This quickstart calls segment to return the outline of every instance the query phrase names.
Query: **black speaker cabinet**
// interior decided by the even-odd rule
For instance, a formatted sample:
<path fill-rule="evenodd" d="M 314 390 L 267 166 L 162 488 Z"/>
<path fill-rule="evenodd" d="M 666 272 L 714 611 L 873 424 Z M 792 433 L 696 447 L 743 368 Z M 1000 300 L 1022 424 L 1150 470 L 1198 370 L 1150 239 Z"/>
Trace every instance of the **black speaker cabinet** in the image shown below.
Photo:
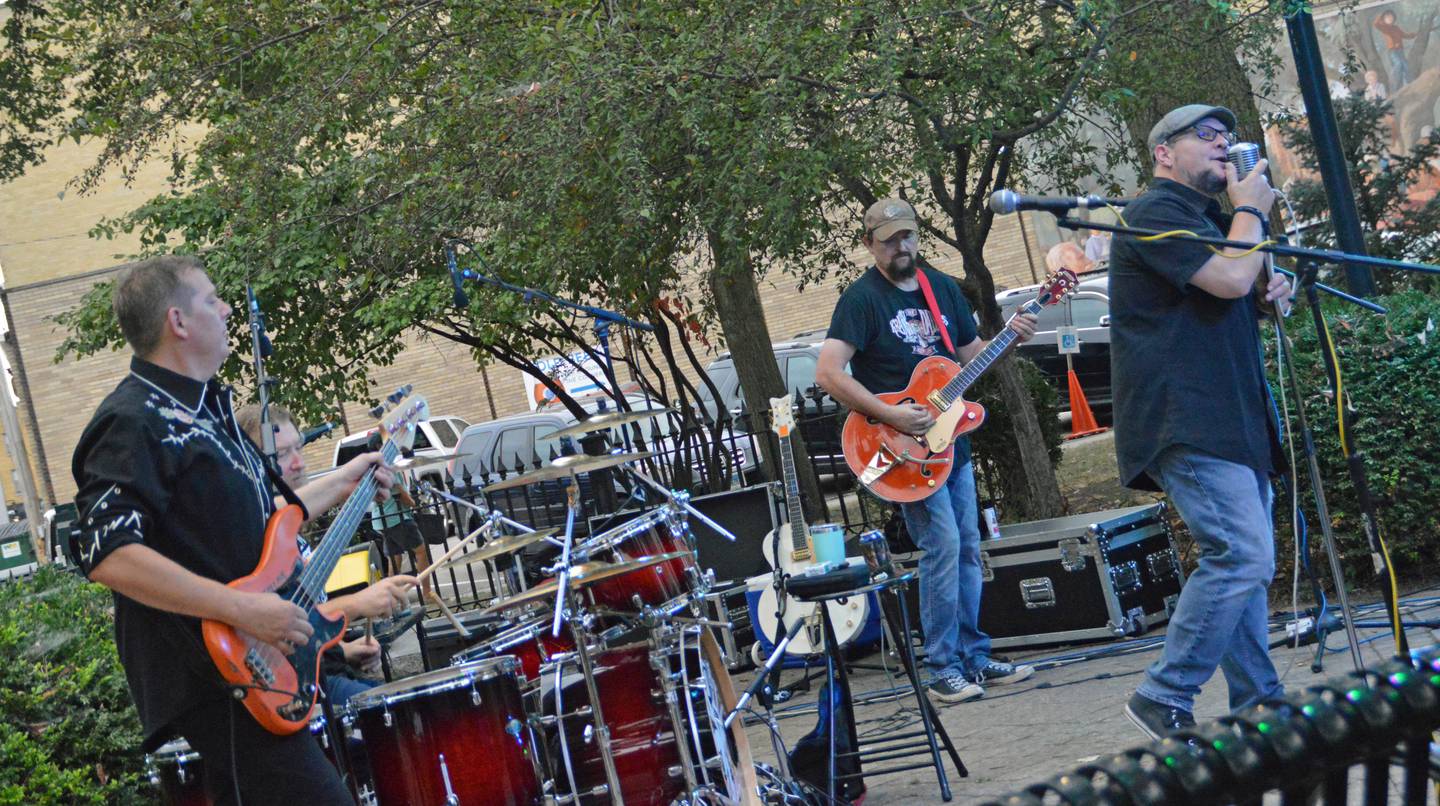
<path fill-rule="evenodd" d="M 701 569 L 713 569 L 717 581 L 743 581 L 749 577 L 770 571 L 761 551 L 764 539 L 776 526 L 778 513 L 770 492 L 770 485 L 764 484 L 746 488 L 701 496 L 691 500 L 691 505 L 737 538 L 732 544 L 702 520 L 692 515 L 688 518 L 689 527 L 695 537 Z M 614 528 L 652 510 L 652 506 L 642 510 L 626 510 L 609 515 L 590 517 L 589 522 L 592 535 Z"/>

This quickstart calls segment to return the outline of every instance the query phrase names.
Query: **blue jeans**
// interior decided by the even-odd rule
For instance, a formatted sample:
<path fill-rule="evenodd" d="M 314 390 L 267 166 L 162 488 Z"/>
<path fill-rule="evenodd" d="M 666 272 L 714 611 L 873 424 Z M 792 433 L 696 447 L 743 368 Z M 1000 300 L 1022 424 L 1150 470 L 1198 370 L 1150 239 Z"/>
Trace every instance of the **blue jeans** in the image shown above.
<path fill-rule="evenodd" d="M 323 678 L 322 685 L 333 709 L 342 709 L 354 695 L 367 691 L 379 685 L 376 681 L 353 678 L 346 675 L 334 674 L 325 674 Z"/>
<path fill-rule="evenodd" d="M 946 483 L 925 500 L 900 505 L 907 527 L 916 544 L 924 553 L 920 561 L 920 619 L 925 638 L 926 664 L 934 674 L 946 670 L 972 675 L 988 662 L 992 641 L 978 626 L 982 582 L 976 489 L 972 465 L 968 462 L 953 469 Z"/>
<path fill-rule="evenodd" d="M 1186 581 L 1169 624 L 1162 656 L 1150 667 L 1137 692 L 1152 701 L 1193 711 L 1193 700 L 1218 667 L 1227 681 L 1231 711 L 1284 695 L 1268 650 L 1268 586 L 1275 573 L 1271 486 L 1267 475 L 1185 445 L 1175 445 L 1164 450 L 1146 471 L 1168 495 L 1201 550 L 1198 567 Z"/>

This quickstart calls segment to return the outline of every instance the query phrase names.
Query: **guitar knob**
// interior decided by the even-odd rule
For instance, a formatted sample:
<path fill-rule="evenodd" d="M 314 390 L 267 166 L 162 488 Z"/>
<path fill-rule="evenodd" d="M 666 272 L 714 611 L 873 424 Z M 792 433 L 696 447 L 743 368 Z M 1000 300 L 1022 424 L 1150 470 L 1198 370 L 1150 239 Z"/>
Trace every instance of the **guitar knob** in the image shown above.
<path fill-rule="evenodd" d="M 931 488 L 933 488 L 937 485 L 934 479 L 930 479 L 928 480 L 927 481 L 927 486 Z"/>

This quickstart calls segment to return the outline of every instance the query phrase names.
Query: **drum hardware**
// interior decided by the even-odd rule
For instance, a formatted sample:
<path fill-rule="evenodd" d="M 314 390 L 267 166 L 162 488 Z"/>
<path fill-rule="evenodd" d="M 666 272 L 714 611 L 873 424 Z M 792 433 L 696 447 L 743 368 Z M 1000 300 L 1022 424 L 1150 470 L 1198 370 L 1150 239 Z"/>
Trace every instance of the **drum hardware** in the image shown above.
<path fill-rule="evenodd" d="M 492 516 L 497 517 L 501 523 L 523 533 L 534 532 L 533 527 L 500 514 L 485 504 L 483 497 L 480 503 L 473 502 L 453 494 L 427 481 L 420 481 L 418 487 L 423 491 L 474 511 L 488 518 Z"/>
<path fill-rule="evenodd" d="M 628 412 L 614 411 L 597 413 L 549 435 L 547 439 L 555 439 L 580 436 L 592 432 L 641 422 L 656 417 L 676 412 L 674 407 L 637 410 Z"/>
<path fill-rule="evenodd" d="M 446 561 L 450 565 L 459 565 L 488 560 L 519 550 L 534 543 L 547 539 L 557 532 L 559 528 L 549 528 L 543 530 L 526 532 L 521 534 L 499 536 L 480 547 L 460 556 Z"/>
<path fill-rule="evenodd" d="M 501 491 L 544 481 L 561 481 L 573 478 L 579 474 L 607 468 L 612 468 L 653 456 L 653 452 L 647 451 L 598 455 L 576 454 L 557 457 L 548 465 L 493 483 L 482 488 L 485 493 Z"/>
<path fill-rule="evenodd" d="M 411 456 L 400 459 L 394 465 L 395 470 L 405 471 L 446 464 L 453 460 L 468 458 L 473 455 L 469 453 L 442 453 L 428 456 Z"/>

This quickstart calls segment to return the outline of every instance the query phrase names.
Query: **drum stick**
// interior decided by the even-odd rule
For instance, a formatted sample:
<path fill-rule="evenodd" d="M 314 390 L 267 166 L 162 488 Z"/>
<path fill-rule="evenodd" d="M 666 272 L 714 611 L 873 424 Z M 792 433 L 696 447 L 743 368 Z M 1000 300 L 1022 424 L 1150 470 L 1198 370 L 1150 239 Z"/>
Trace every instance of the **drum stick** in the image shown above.
<path fill-rule="evenodd" d="M 456 628 L 458 636 L 464 639 L 468 639 L 471 635 L 470 631 L 458 620 L 454 614 L 446 604 L 437 594 L 432 591 L 429 596 L 432 602 L 440 608 L 442 615 Z"/>
<path fill-rule="evenodd" d="M 424 580 L 461 551 L 465 547 L 481 535 L 489 531 L 493 525 L 492 520 L 487 522 L 468 535 L 429 566 L 416 575 L 416 585 L 422 584 Z"/>

